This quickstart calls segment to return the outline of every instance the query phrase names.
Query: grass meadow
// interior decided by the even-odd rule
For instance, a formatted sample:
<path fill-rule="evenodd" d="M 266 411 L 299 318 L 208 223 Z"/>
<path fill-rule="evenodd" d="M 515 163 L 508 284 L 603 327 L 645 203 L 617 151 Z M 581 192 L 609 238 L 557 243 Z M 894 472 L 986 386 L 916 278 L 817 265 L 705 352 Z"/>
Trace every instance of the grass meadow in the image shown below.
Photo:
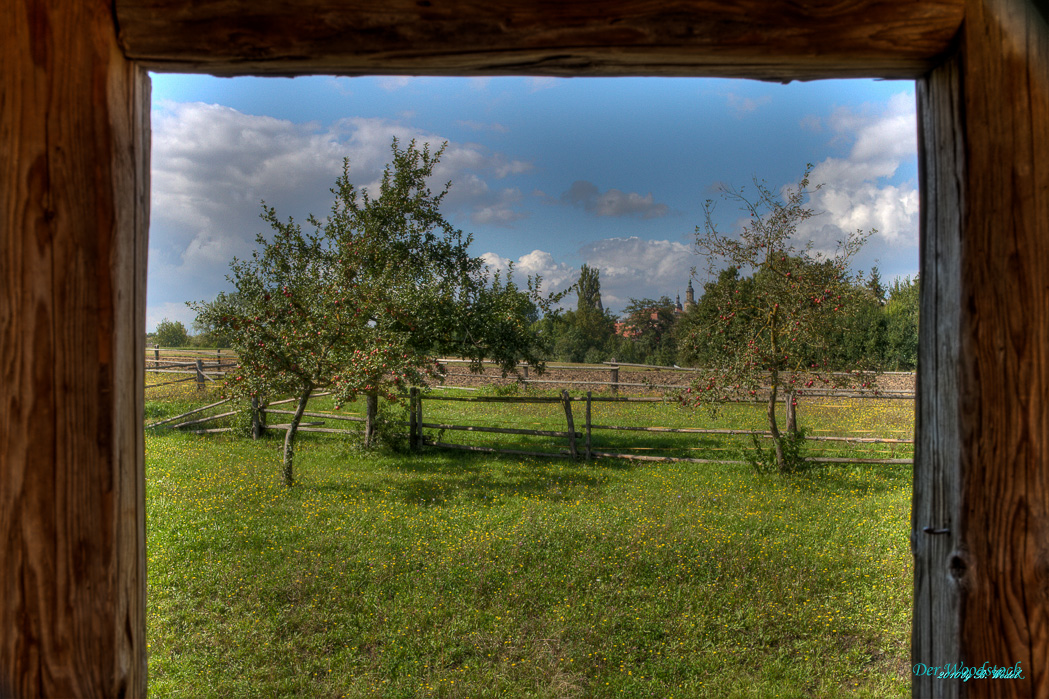
<path fill-rule="evenodd" d="M 911 479 L 910 466 L 825 466 L 792 478 L 756 475 L 750 466 L 527 458 L 426 449 L 423 453 L 362 452 L 344 435 L 303 434 L 296 453 L 296 486 L 280 485 L 280 436 L 256 441 L 231 435 L 194 435 L 159 429 L 146 434 L 149 686 L 154 697 L 885 697 L 908 695 L 912 571 L 908 544 Z M 799 421 L 813 433 L 906 436 L 914 429 L 911 403 L 877 400 L 846 405 L 821 399 L 799 409 Z M 704 413 L 656 404 L 595 404 L 594 422 L 662 426 L 760 426 L 760 408 L 736 405 L 713 424 Z M 595 447 L 728 459 L 752 445 L 698 436 L 595 432 Z M 427 401 L 426 421 L 511 425 L 506 406 Z M 514 407 L 517 426 L 564 430 L 564 416 L 557 405 Z M 176 414 L 205 397 L 185 396 L 147 401 L 147 422 Z M 447 432 L 446 441 L 498 444 L 502 436 Z M 564 441 L 504 436 L 527 448 L 556 449 Z"/>

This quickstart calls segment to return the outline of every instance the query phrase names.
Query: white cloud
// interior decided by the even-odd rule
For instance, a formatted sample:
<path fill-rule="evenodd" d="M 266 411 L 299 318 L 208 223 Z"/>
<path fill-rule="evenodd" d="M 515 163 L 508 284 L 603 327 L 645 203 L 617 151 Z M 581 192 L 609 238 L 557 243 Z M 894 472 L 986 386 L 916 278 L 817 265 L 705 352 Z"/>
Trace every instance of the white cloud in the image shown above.
<path fill-rule="evenodd" d="M 766 95 L 756 98 L 744 97 L 734 93 L 727 93 L 725 96 L 729 107 L 735 114 L 737 118 L 741 118 L 746 115 L 756 111 L 761 107 L 771 103 L 772 99 L 771 95 Z"/>
<path fill-rule="evenodd" d="M 580 257 L 590 266 L 599 270 L 603 306 L 614 313 L 620 313 L 632 298 L 683 297 L 697 259 L 688 245 L 665 240 L 655 241 L 631 237 L 598 240 L 588 244 L 579 251 Z M 514 261 L 515 274 L 543 276 L 543 293 L 563 290 L 577 281 L 580 268 L 557 260 L 552 254 L 541 250 L 535 250 Z M 507 270 L 511 260 L 492 252 L 487 252 L 482 255 L 491 272 Z M 576 300 L 573 294 L 562 303 L 567 308 L 573 308 Z"/>
<path fill-rule="evenodd" d="M 805 223 L 799 230 L 799 237 L 812 240 L 818 249 L 829 250 L 849 232 L 877 230 L 869 244 L 887 250 L 916 246 L 918 237 L 919 197 L 916 183 L 889 184 L 883 180 L 894 177 L 902 164 L 916 157 L 916 116 L 913 95 L 897 94 L 880 111 L 869 107 L 863 112 L 839 107 L 826 122 L 838 141 L 853 142 L 847 158 L 827 158 L 815 166 L 809 182 L 824 185 L 810 197 L 810 206 L 825 213 Z"/>
<path fill-rule="evenodd" d="M 576 180 L 561 197 L 562 201 L 580 207 L 597 216 L 609 216 L 613 217 L 639 215 L 644 218 L 654 218 L 666 216 L 669 211 L 667 204 L 656 203 L 651 193 L 643 196 L 635 192 L 626 193 L 614 188 L 602 193 L 596 185 L 586 180 Z"/>
<path fill-rule="evenodd" d="M 309 212 L 324 218 L 331 206 L 330 188 L 341 171 L 344 156 L 350 159 L 350 181 L 375 192 L 384 166 L 389 159 L 391 138 L 396 136 L 404 146 L 411 138 L 436 150 L 446 139 L 402 123 L 383 119 L 351 118 L 326 126 L 246 114 L 224 106 L 195 103 L 163 103 L 153 110 L 153 136 L 150 269 L 150 314 L 162 304 L 192 296 L 212 297 L 227 286 L 224 281 L 232 256 L 246 257 L 254 245 L 255 235 L 269 231 L 259 219 L 261 199 L 276 208 L 279 217 L 303 221 Z M 490 188 L 486 182 L 529 171 L 531 165 L 476 144 L 450 142 L 430 186 L 437 190 L 450 180 L 454 186 L 445 201 L 447 215 L 460 214 L 474 221 L 508 226 L 527 214 L 519 208 L 524 195 L 516 187 Z"/>
<path fill-rule="evenodd" d="M 386 91 L 393 91 L 401 89 L 409 85 L 413 78 L 409 76 L 382 76 L 377 78 L 377 82 L 380 88 Z"/>
<path fill-rule="evenodd" d="M 532 93 L 555 87 L 558 83 L 559 78 L 548 76 L 537 76 L 528 78 L 528 83 Z"/>
<path fill-rule="evenodd" d="M 492 273 L 497 271 L 505 273 L 509 268 L 512 261 L 515 274 L 520 274 L 522 279 L 526 276 L 542 276 L 542 293 L 556 292 L 564 289 L 574 283 L 578 275 L 578 270 L 556 260 L 550 253 L 539 250 L 535 250 L 520 257 L 515 261 L 501 256 L 493 252 L 485 252 L 481 256 Z"/>
<path fill-rule="evenodd" d="M 603 239 L 584 246 L 579 252 L 587 264 L 598 269 L 600 273 L 602 300 L 605 307 L 617 312 L 627 305 L 630 298 L 658 298 L 665 295 L 673 299 L 679 294 L 683 295 L 698 259 L 689 245 L 665 240 L 647 240 L 636 237 Z"/>

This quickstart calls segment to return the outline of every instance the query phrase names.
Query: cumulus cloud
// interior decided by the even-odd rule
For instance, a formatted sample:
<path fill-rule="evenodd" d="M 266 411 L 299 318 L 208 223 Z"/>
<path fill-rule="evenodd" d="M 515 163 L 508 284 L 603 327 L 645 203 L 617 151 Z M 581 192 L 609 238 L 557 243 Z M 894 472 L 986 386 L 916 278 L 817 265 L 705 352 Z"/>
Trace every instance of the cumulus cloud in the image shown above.
<path fill-rule="evenodd" d="M 331 206 L 330 188 L 341 170 L 344 156 L 349 158 L 351 182 L 375 192 L 389 157 L 391 138 L 396 137 L 404 144 L 413 139 L 436 150 L 446 139 L 396 121 L 371 118 L 345 119 L 330 125 L 300 124 L 276 118 L 246 114 L 228 107 L 198 103 L 163 103 L 153 110 L 153 137 L 150 270 L 150 307 L 180 299 L 189 287 L 211 297 L 223 288 L 230 258 L 249 254 L 257 234 L 269 232 L 259 217 L 261 199 L 277 209 L 279 217 L 303 220 L 309 212 L 323 218 Z M 445 201 L 447 214 L 465 216 L 473 222 L 509 226 L 526 214 L 518 208 L 524 197 L 517 187 L 490 188 L 488 182 L 528 171 L 531 165 L 476 144 L 450 142 L 430 185 L 437 190 L 450 180 L 454 186 Z"/>
<path fill-rule="evenodd" d="M 596 185 L 588 181 L 577 179 L 561 197 L 562 201 L 571 205 L 580 207 L 594 215 L 615 217 L 637 215 L 647 219 L 666 216 L 669 211 L 667 204 L 656 203 L 651 193 L 644 196 L 633 192 L 627 193 L 614 188 L 602 193 Z"/>
<path fill-rule="evenodd" d="M 761 107 L 771 103 L 772 99 L 771 95 L 766 95 L 756 98 L 746 97 L 733 93 L 727 93 L 725 96 L 729 107 L 738 119 L 746 115 L 756 111 Z"/>
<path fill-rule="evenodd" d="M 799 229 L 799 235 L 812 240 L 817 248 L 830 249 L 848 233 L 877 229 L 872 244 L 891 250 L 917 245 L 918 234 L 919 196 L 916 183 L 889 184 L 885 180 L 895 176 L 902 163 L 914 159 L 916 151 L 916 116 L 913 96 L 906 94 L 895 95 L 883 109 L 858 111 L 844 108 L 837 109 L 826 122 L 838 141 L 853 143 L 846 158 L 827 158 L 815 166 L 809 182 L 824 185 L 810 197 L 810 206 L 824 214 L 808 221 Z"/>
<path fill-rule="evenodd" d="M 580 249 L 579 256 L 586 264 L 599 270 L 603 306 L 614 313 L 620 313 L 632 298 L 651 298 L 683 296 L 697 259 L 688 245 L 664 240 L 645 240 L 637 237 L 604 239 L 592 242 Z M 542 275 L 544 293 L 564 290 L 576 282 L 579 275 L 579 267 L 558 260 L 549 252 L 535 250 L 518 258 L 513 264 L 515 272 L 524 275 Z M 491 272 L 505 271 L 512 261 L 493 252 L 487 252 L 482 255 Z M 575 307 L 575 298 L 573 294 L 564 300 L 564 305 L 569 308 Z"/>
<path fill-rule="evenodd" d="M 575 283 L 579 271 L 564 263 L 556 261 L 551 253 L 540 250 L 535 250 L 520 257 L 515 261 L 493 252 L 486 252 L 481 255 L 491 274 L 497 271 L 504 273 L 509 269 L 512 262 L 515 274 L 534 277 L 538 275 L 542 277 L 542 289 L 544 293 L 560 291 Z"/>
<path fill-rule="evenodd" d="M 580 255 L 586 260 L 587 264 L 600 270 L 602 298 L 605 307 L 617 312 L 627 305 L 630 298 L 658 298 L 665 295 L 673 299 L 679 294 L 683 295 L 697 260 L 689 245 L 667 240 L 647 240 L 634 236 L 626 238 L 609 238 L 589 243 L 580 250 Z"/>

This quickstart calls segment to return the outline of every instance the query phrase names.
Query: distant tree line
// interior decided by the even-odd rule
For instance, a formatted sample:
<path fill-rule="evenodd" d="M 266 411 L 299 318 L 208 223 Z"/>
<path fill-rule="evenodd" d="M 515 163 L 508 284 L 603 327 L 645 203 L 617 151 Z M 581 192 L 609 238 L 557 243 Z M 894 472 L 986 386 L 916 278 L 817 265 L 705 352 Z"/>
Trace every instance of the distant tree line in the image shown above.
<path fill-rule="evenodd" d="M 167 348 L 179 348 L 183 347 L 221 349 L 227 349 L 233 346 L 232 339 L 229 335 L 213 325 L 199 318 L 191 324 L 195 334 L 190 334 L 186 327 L 181 321 L 164 318 L 152 333 L 146 333 L 146 344 L 150 346 L 155 345 Z M 227 294 L 220 292 L 219 299 L 225 298 Z"/>
<path fill-rule="evenodd" d="M 601 302 L 599 271 L 584 265 L 577 285 L 579 299 L 576 309 L 543 317 L 535 325 L 537 332 L 547 338 L 550 349 L 547 359 L 552 361 L 596 363 L 614 360 L 621 362 L 690 367 L 717 365 L 727 343 L 699 342 L 699 334 L 719 314 L 719 304 L 728 295 L 745 298 L 762 285 L 761 273 L 747 276 L 734 266 L 723 268 L 715 279 L 706 283 L 696 303 L 680 312 L 668 295 L 657 298 L 631 298 L 622 315 L 617 316 L 604 309 Z M 849 312 L 841 314 L 831 327 L 824 329 L 829 354 L 819 359 L 835 369 L 863 366 L 872 370 L 912 371 L 917 365 L 919 279 L 906 277 L 885 285 L 876 266 L 870 272 L 851 281 L 853 293 L 849 295 Z M 803 264 L 799 258 L 791 264 Z"/>

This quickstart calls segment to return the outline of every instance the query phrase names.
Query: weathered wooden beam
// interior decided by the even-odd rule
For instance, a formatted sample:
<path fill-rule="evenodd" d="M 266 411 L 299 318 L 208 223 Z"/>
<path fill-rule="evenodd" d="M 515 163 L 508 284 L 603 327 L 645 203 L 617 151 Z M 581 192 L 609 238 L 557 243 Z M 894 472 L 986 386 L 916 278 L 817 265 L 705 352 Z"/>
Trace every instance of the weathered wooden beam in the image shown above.
<path fill-rule="evenodd" d="M 149 190 L 149 75 L 124 57 L 117 44 L 111 3 L 105 0 L 31 0 L 4 4 L 0 17 L 0 262 L 0 696 L 97 697 L 144 696 L 146 675 L 143 399 L 146 261 Z"/>
<path fill-rule="evenodd" d="M 912 542 L 915 554 L 915 608 L 912 647 L 914 664 L 1013 667 L 1020 662 L 1024 679 L 968 681 L 930 676 L 916 676 L 912 689 L 915 697 L 995 696 L 1006 697 L 1049 696 L 1049 581 L 1049 353 L 1049 105 L 1049 28 L 1032 3 L 1021 0 L 970 0 L 958 54 L 919 83 L 923 209 L 921 341 Z"/>
<path fill-rule="evenodd" d="M 962 38 L 961 92 L 965 151 L 961 270 L 960 414 L 961 418 L 960 545 L 946 563 L 960 590 L 960 658 L 968 664 L 1022 665 L 1023 679 L 996 682 L 989 692 L 998 697 L 1049 697 L 1049 377 L 1049 27 L 1029 0 L 969 0 Z"/>
<path fill-rule="evenodd" d="M 676 75 L 742 77 L 781 81 L 836 77 L 916 78 L 930 70 L 947 50 L 962 21 L 964 0 L 663 0 L 541 1 L 497 0 L 226 0 L 200 3 L 187 0 L 115 0 L 121 42 L 128 57 L 140 60 L 152 70 L 207 72 L 221 75 L 326 73 L 352 75 L 371 74 L 490 75 L 520 74 L 566 76 Z"/>
<path fill-rule="evenodd" d="M 948 564 L 960 541 L 960 386 L 958 372 L 958 350 L 961 334 L 961 283 L 962 215 L 965 166 L 960 77 L 961 57 L 954 57 L 918 83 L 917 93 L 921 208 L 920 241 L 921 319 L 917 376 L 911 546 L 914 557 L 914 611 L 912 619 L 912 667 L 934 668 L 959 662 L 960 590 Z M 957 697 L 961 684 L 919 672 L 912 679 L 913 697 Z"/>

